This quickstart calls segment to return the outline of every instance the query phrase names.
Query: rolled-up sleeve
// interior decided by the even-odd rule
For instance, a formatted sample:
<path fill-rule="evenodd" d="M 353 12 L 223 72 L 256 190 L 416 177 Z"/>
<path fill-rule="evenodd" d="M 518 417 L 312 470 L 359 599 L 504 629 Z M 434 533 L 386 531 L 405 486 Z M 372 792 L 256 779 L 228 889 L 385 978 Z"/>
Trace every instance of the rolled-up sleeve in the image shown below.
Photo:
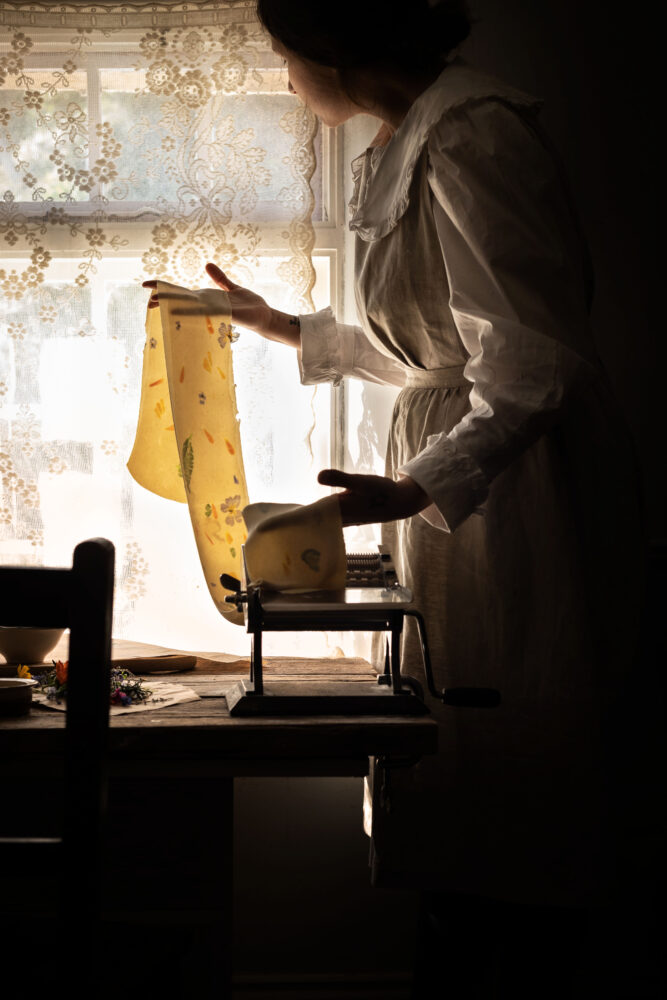
<path fill-rule="evenodd" d="M 301 339 L 301 349 L 299 353 L 300 376 L 302 384 L 312 384 L 328 382 L 338 385 L 344 377 L 353 377 L 382 384 L 401 386 L 405 383 L 406 369 L 401 363 L 377 350 L 368 340 L 362 328 L 337 322 L 330 307 L 316 313 L 300 315 Z"/>
<path fill-rule="evenodd" d="M 488 101 L 450 111 L 434 128 L 429 139 L 429 181 L 433 197 L 433 211 L 450 287 L 450 306 L 460 338 L 470 356 L 463 374 L 471 381 L 470 411 L 452 430 L 429 436 L 426 448 L 398 470 L 412 477 L 430 496 L 434 504 L 421 514 L 435 526 L 451 531 L 482 506 L 493 478 L 557 421 L 571 388 L 583 378 L 595 376 L 596 368 L 588 317 L 584 248 L 558 166 L 536 132 L 517 112 L 498 102 Z"/>

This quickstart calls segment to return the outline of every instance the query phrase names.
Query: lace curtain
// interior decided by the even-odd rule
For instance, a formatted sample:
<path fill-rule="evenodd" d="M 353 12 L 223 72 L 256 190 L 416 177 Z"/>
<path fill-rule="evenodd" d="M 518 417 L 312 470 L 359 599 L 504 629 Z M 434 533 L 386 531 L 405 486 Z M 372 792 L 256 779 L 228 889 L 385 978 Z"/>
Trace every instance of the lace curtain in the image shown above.
<path fill-rule="evenodd" d="M 221 620 L 206 591 L 185 506 L 160 499 L 136 486 L 126 469 L 138 412 L 146 296 L 140 281 L 156 275 L 192 288 L 210 284 L 203 271 L 206 260 L 215 260 L 235 280 L 261 291 L 277 307 L 300 313 L 313 309 L 313 219 L 320 213 L 317 124 L 313 116 L 287 92 L 286 75 L 257 22 L 251 0 L 214 3 L 0 4 L 0 466 L 2 498 L 0 557 L 4 562 L 65 564 L 78 540 L 97 534 L 110 538 L 118 551 L 114 635 L 184 647 L 247 651 L 245 632 Z M 308 502 L 316 497 L 315 471 L 328 463 L 328 400 L 299 386 L 293 353 L 242 331 L 234 355 L 250 499 Z"/>

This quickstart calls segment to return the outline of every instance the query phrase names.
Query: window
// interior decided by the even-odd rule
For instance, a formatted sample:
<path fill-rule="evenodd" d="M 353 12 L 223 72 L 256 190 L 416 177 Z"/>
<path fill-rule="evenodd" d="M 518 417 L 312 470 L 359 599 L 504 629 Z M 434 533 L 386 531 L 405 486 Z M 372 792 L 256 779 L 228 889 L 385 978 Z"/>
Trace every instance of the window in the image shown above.
<path fill-rule="evenodd" d="M 4 303 L 0 320 L 0 473 L 2 477 L 1 559 L 6 562 L 66 563 L 77 541 L 96 534 L 111 538 L 117 549 L 116 636 L 192 648 L 246 652 L 246 633 L 222 620 L 207 596 L 185 507 L 148 494 L 134 483 L 124 466 L 131 449 L 138 408 L 146 294 L 140 280 L 158 275 L 195 288 L 204 279 L 203 264 L 211 258 L 280 308 L 300 312 L 341 301 L 342 213 L 338 140 L 287 93 L 285 74 L 254 20 L 252 3 L 158 5 L 138 14 L 97 3 L 95 15 L 82 5 L 36 15 L 21 4 L 0 44 L 0 278 Z M 250 499 L 310 502 L 319 494 L 315 472 L 343 458 L 340 391 L 301 388 L 292 352 L 243 331 L 234 353 Z"/>

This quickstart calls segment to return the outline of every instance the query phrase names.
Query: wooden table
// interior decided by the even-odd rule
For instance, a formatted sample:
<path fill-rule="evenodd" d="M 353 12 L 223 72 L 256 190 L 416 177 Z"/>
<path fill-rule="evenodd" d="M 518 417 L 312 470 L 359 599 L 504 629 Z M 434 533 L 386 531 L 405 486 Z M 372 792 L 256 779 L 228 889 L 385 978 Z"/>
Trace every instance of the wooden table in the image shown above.
<path fill-rule="evenodd" d="M 436 752 L 438 727 L 430 717 L 315 717 L 280 719 L 230 718 L 224 690 L 246 674 L 244 661 L 223 662 L 207 654 L 198 657 L 196 670 L 170 677 L 195 690 L 200 700 L 140 714 L 113 717 L 110 728 L 110 788 L 109 817 L 110 849 L 105 888 L 108 913 L 118 922 L 142 924 L 142 939 L 161 951 L 173 987 L 177 974 L 189 987 L 183 995 L 222 998 L 229 993 L 233 851 L 233 779 L 242 776 L 364 776 L 371 756 L 402 760 Z M 18 833 L 15 816 L 43 817 L 49 833 L 58 827 L 60 752 L 63 745 L 64 714 L 35 707 L 26 717 L 0 720 L 0 766 L 6 817 L 15 817 L 11 833 Z M 374 682 L 375 672 L 361 660 L 307 661 L 267 658 L 267 672 L 296 685 L 306 674 L 310 680 L 335 677 L 351 686 Z M 149 646 L 115 644 L 114 656 L 153 652 Z"/>

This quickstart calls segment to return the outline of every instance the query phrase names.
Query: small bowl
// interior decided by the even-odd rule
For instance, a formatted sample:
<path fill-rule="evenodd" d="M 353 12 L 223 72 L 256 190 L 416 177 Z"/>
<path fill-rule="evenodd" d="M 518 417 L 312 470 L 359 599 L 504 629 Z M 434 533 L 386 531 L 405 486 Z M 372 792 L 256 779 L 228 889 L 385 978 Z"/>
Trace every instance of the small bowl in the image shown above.
<path fill-rule="evenodd" d="M 37 683 L 35 679 L 15 678 L 0 678 L 0 716 L 19 716 L 29 713 L 32 700 L 32 689 Z"/>
<path fill-rule="evenodd" d="M 17 663 L 29 665 L 43 663 L 46 657 L 54 648 L 64 633 L 64 629 L 55 629 L 31 627 L 0 627 L 0 652 L 8 663 Z"/>

